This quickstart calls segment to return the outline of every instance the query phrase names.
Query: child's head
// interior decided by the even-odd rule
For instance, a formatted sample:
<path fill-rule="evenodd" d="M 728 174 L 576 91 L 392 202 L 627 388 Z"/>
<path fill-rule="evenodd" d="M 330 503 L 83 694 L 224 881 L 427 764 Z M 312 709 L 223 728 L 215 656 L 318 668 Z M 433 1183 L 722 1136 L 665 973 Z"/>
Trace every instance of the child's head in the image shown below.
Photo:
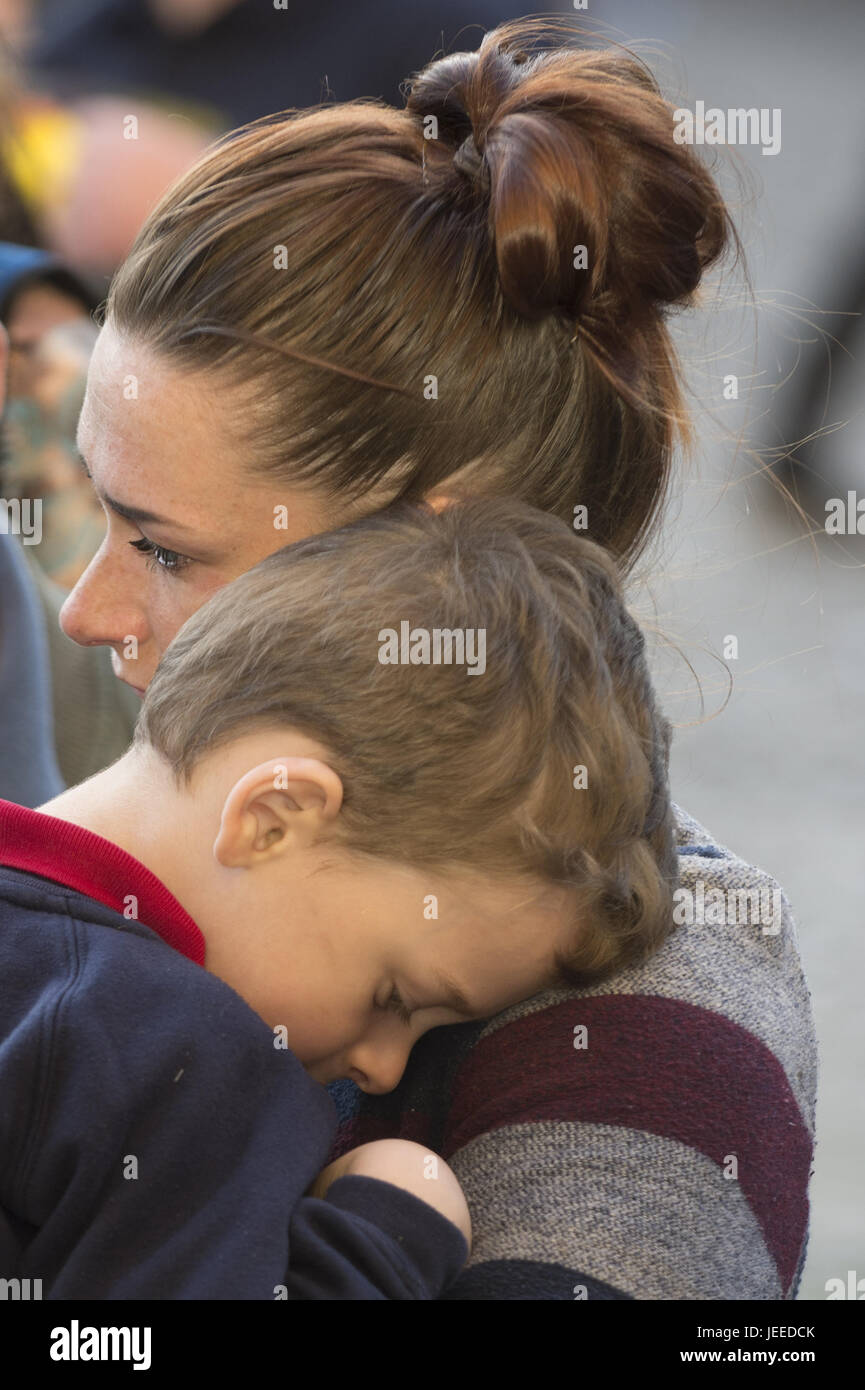
<path fill-rule="evenodd" d="M 234 985 L 272 1025 L 285 1024 L 288 1042 L 321 1081 L 361 1073 L 372 1089 L 390 1089 L 419 1033 L 389 1018 L 386 1045 L 401 1027 L 402 1064 L 372 1080 L 352 1040 L 375 1050 L 357 1010 L 387 1003 L 392 982 L 427 1027 L 458 1021 L 432 982 L 441 968 L 456 978 L 484 1017 L 551 984 L 587 984 L 653 952 L 671 930 L 676 861 L 667 779 L 668 725 L 655 706 L 640 632 L 623 607 L 616 572 L 607 554 L 554 518 L 514 502 L 480 501 L 453 505 L 441 513 L 406 505 L 285 548 L 217 594 L 185 625 L 164 656 L 146 695 L 135 737 L 139 756 L 151 746 L 172 769 L 178 794 L 219 810 L 218 834 L 209 834 L 219 873 L 218 902 L 244 904 L 215 935 L 206 909 L 198 915 L 210 948 L 207 965 Z M 285 937 L 285 969 L 296 974 L 296 993 L 286 997 L 275 958 Z M 363 1006 L 351 988 L 373 993 Z"/>

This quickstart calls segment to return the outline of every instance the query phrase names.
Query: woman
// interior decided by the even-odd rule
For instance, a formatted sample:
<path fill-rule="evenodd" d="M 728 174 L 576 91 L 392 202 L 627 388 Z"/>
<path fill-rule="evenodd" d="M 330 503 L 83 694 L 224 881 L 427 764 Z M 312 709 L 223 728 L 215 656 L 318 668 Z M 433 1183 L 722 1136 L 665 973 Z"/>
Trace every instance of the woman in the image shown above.
<path fill-rule="evenodd" d="M 79 446 L 109 520 L 105 542 L 64 606 L 62 626 L 78 643 L 110 645 L 117 675 L 142 694 L 166 645 L 208 595 L 284 544 L 403 499 L 506 493 L 561 515 L 631 565 L 651 534 L 662 504 L 673 447 L 689 433 L 665 313 L 690 303 L 704 273 L 737 239 L 714 183 L 690 149 L 674 141 L 672 112 L 643 66 L 619 51 L 534 50 L 545 25 L 524 20 L 488 33 L 479 51 L 436 61 L 413 81 L 404 112 L 368 101 L 267 118 L 223 141 L 171 189 L 149 219 L 112 285 L 79 427 Z M 751 944 L 747 977 L 728 934 L 682 945 L 682 932 L 648 965 L 601 986 L 540 996 L 487 1023 L 432 1031 L 418 1042 L 399 1088 L 385 1096 L 362 1095 L 348 1081 L 331 1088 L 345 1120 L 337 1152 L 376 1136 L 404 1133 L 450 1157 L 469 1198 L 477 1242 L 451 1298 L 793 1297 L 804 1259 L 813 1096 L 811 1019 L 788 914 L 780 942 Z M 681 869 L 724 884 L 767 882 L 679 812 Z M 727 1148 L 740 1153 L 749 1180 L 734 1188 L 718 1179 Z M 776 1198 L 778 1154 L 791 1199 L 779 1222 Z M 775 1112 L 793 1121 L 767 1147 L 764 1133 Z M 706 1061 L 697 1085 L 685 1057 L 696 1044 Z M 592 1045 L 582 1061 L 575 1033 L 588 1023 Z M 719 1012 L 714 981 L 734 979 Z M 755 1019 L 767 996 L 778 1000 L 777 1012 Z"/>
<path fill-rule="evenodd" d="M 64 610 L 63 628 L 78 641 L 112 644 L 121 678 L 143 690 L 167 641 L 209 592 L 289 541 L 408 496 L 462 487 L 507 492 L 573 520 L 575 506 L 586 507 L 587 533 L 630 562 L 656 519 L 683 410 L 664 311 L 689 302 L 706 266 L 719 258 L 733 233 L 715 186 L 691 150 L 673 141 L 671 113 L 638 63 L 619 54 L 562 51 L 535 65 L 512 47 L 537 26 L 494 30 L 478 55 L 461 53 L 431 66 L 414 83 L 405 112 L 365 102 L 266 119 L 227 139 L 176 184 L 152 215 L 113 284 L 81 422 L 80 447 L 109 512 L 109 537 Z"/>

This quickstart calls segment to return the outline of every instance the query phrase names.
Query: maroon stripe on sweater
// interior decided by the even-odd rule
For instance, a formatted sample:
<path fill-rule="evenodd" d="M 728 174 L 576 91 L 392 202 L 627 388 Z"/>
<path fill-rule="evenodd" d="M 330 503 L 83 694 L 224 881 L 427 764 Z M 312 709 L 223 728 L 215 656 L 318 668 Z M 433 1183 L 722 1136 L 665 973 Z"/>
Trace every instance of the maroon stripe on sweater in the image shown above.
<path fill-rule="evenodd" d="M 813 1145 L 779 1059 L 754 1035 L 719 1014 L 676 1000 L 653 996 L 612 995 L 571 999 L 506 1025 L 475 1045 L 457 1077 L 442 1153 L 447 1158 L 475 1138 L 500 1127 L 549 1121 L 580 1122 L 620 1126 L 680 1141 L 723 1165 L 727 1155 L 736 1154 L 740 1186 L 763 1232 L 786 1291 L 794 1277 L 808 1222 L 807 1192 Z M 574 1026 L 587 1026 L 587 1047 L 581 1051 L 574 1047 Z"/>
<path fill-rule="evenodd" d="M 370 1102 L 363 1097 L 359 1103 L 359 1110 L 338 1126 L 327 1160 L 329 1164 L 352 1148 L 384 1138 L 401 1138 L 431 1146 L 432 1121 L 426 1112 L 405 1109 L 394 1115 L 388 1110 L 374 1103 L 379 1099 L 374 1097 L 373 1108 L 366 1109 Z"/>

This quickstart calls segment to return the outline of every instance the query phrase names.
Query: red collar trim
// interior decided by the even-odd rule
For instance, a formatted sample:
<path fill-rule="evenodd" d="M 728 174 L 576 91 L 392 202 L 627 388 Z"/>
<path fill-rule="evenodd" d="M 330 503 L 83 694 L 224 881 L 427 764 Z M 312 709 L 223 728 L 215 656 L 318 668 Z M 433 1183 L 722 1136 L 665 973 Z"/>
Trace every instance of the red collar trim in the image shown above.
<path fill-rule="evenodd" d="M 80 826 L 0 799 L 0 864 L 25 870 L 81 892 L 124 915 L 130 895 L 137 899 L 136 920 L 154 930 L 170 946 L 200 966 L 205 964 L 205 940 L 200 928 L 161 881 L 145 865 L 117 845 Z"/>

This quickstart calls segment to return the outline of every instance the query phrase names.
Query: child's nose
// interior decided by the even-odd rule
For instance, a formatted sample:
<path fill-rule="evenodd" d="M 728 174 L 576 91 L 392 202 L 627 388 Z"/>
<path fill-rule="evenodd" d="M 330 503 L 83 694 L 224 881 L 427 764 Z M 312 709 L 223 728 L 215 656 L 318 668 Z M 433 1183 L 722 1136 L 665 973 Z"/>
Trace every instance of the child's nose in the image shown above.
<path fill-rule="evenodd" d="M 395 1089 L 404 1074 L 410 1051 L 410 1044 L 381 1041 L 355 1050 L 350 1059 L 350 1074 L 360 1089 L 370 1094 L 385 1094 Z"/>

